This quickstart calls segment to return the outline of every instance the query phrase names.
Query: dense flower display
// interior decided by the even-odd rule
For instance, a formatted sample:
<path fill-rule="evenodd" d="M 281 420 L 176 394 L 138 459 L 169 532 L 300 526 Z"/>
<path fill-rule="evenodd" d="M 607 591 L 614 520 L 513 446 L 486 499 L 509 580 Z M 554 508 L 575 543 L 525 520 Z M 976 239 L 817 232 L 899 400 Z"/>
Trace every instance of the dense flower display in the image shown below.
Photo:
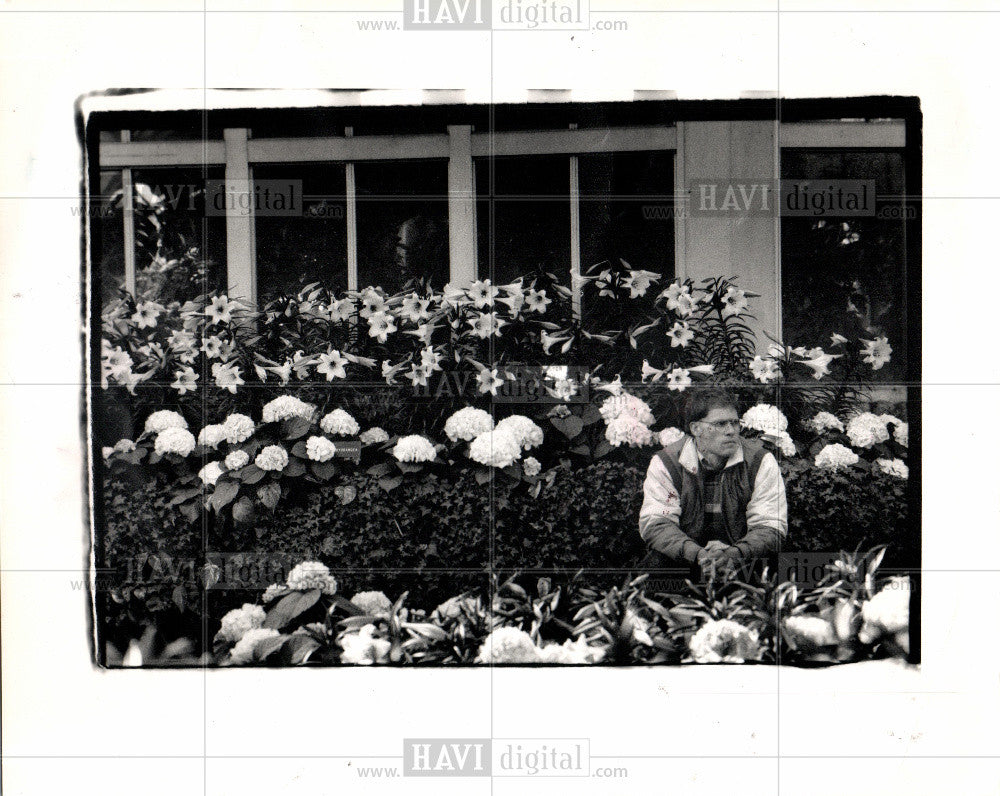
<path fill-rule="evenodd" d="M 835 470 L 841 469 L 855 464 L 859 461 L 860 457 L 850 449 L 838 443 L 833 443 L 825 446 L 815 457 L 815 466 L 820 469 Z"/>
<path fill-rule="evenodd" d="M 517 437 L 509 430 L 496 430 L 480 433 L 469 445 L 469 455 L 471 459 L 485 466 L 502 468 L 510 466 L 521 457 L 522 450 Z"/>
<path fill-rule="evenodd" d="M 313 589 L 319 589 L 326 594 L 335 594 L 337 589 L 337 581 L 330 573 L 329 568 L 320 562 L 312 561 L 307 561 L 299 564 L 289 572 L 287 580 L 288 588 L 301 591 Z"/>
<path fill-rule="evenodd" d="M 890 435 L 885 421 L 880 417 L 869 412 L 863 412 L 849 419 L 846 428 L 846 433 L 850 440 L 852 445 L 859 448 L 867 449 L 878 443 L 887 441 Z"/>
<path fill-rule="evenodd" d="M 492 415 L 484 410 L 472 407 L 464 407 L 451 415 L 445 423 L 444 432 L 451 441 L 471 441 L 480 434 L 494 429 L 494 421 Z"/>
<path fill-rule="evenodd" d="M 222 638 L 235 644 L 241 640 L 250 629 L 259 628 L 263 625 L 266 614 L 264 608 L 258 605 L 246 603 L 241 608 L 230 611 L 222 618 L 219 634 Z"/>
<path fill-rule="evenodd" d="M 324 416 L 320 422 L 320 426 L 325 432 L 334 436 L 349 437 L 357 435 L 360 430 L 360 426 L 355 418 L 345 411 L 341 409 L 336 409 Z"/>
<path fill-rule="evenodd" d="M 181 456 L 188 456 L 194 449 L 197 443 L 194 435 L 184 428 L 174 427 L 169 427 L 157 434 L 154 445 L 156 453 L 161 454 L 171 453 Z"/>
<path fill-rule="evenodd" d="M 690 640 L 690 650 L 695 663 L 742 663 L 746 661 L 760 659 L 761 653 L 757 633 L 734 621 L 725 619 L 706 622 Z"/>
<path fill-rule="evenodd" d="M 398 440 L 392 451 L 392 455 L 399 461 L 412 463 L 433 461 L 436 457 L 436 451 L 433 445 L 427 438 L 420 435 L 408 435 Z"/>

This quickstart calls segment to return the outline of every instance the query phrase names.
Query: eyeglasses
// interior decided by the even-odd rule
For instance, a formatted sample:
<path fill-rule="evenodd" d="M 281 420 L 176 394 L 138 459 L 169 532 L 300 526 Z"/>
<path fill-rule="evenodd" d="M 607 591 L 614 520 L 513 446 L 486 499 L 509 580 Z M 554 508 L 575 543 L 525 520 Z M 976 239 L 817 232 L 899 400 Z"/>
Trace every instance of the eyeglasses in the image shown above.
<path fill-rule="evenodd" d="M 740 420 L 731 420 L 709 421 L 701 420 L 700 422 L 713 427 L 717 431 L 725 431 L 732 430 L 738 432 L 741 427 Z"/>

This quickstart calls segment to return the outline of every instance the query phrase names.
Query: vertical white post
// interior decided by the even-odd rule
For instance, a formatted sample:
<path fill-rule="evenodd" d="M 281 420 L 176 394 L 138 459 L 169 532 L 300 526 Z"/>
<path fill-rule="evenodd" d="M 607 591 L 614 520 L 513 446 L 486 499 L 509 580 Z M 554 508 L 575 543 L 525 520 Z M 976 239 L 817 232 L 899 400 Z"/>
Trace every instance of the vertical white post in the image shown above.
<path fill-rule="evenodd" d="M 571 155 L 569 159 L 570 234 L 570 275 L 572 294 L 572 309 L 575 318 L 579 319 L 581 315 L 581 301 L 582 293 L 581 270 L 580 206 L 579 201 L 580 196 L 579 185 L 579 156 Z M 570 124 L 570 129 L 577 129 L 577 124 Z"/>
<path fill-rule="evenodd" d="M 256 278 L 253 188 L 248 157 L 248 130 L 244 128 L 226 128 L 224 132 L 226 160 L 225 170 L 226 222 L 227 238 L 227 280 L 229 297 L 243 301 L 251 306 L 255 305 L 257 294 Z M 250 201 L 246 201 L 246 210 L 238 197 L 246 195 Z"/>
<path fill-rule="evenodd" d="M 454 285 L 467 285 L 477 279 L 477 267 L 474 169 L 471 148 L 471 125 L 449 125 L 448 200 L 450 279 Z"/>
<path fill-rule="evenodd" d="M 347 241 L 347 290 L 356 291 L 359 285 L 357 249 L 357 216 L 355 166 L 353 162 L 347 162 L 345 166 L 346 235 Z M 347 126 L 345 130 L 345 137 L 353 137 L 353 127 Z"/>
<path fill-rule="evenodd" d="M 122 173 L 122 194 L 124 265 L 125 289 L 135 297 L 136 291 L 135 243 L 134 234 L 134 193 L 132 168 L 123 168 Z M 123 130 L 120 135 L 122 143 L 130 142 L 130 130 Z"/>

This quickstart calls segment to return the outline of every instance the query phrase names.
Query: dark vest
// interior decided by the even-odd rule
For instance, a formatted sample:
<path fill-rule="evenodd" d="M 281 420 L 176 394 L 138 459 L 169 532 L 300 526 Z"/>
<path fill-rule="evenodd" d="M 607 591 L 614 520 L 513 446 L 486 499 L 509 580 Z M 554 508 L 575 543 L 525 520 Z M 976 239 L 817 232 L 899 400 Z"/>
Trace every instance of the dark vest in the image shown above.
<path fill-rule="evenodd" d="M 742 438 L 744 461 L 723 470 L 720 475 L 720 491 L 725 533 L 728 537 L 719 540 L 731 545 L 737 543 L 747 532 L 746 511 L 761 462 L 765 453 L 761 442 Z M 680 452 L 691 437 L 686 436 L 662 449 L 657 455 L 666 467 L 674 485 L 679 491 L 681 508 L 680 529 L 700 545 L 706 544 L 713 539 L 705 525 L 705 507 L 701 474 L 703 465 L 699 462 L 699 474 L 693 474 L 679 463 Z"/>

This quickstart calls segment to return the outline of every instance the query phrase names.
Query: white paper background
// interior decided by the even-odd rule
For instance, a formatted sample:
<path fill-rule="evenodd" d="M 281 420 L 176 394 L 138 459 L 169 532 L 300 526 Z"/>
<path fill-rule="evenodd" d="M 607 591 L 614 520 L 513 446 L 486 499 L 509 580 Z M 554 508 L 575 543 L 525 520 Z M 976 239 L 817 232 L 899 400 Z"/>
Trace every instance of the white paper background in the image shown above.
<path fill-rule="evenodd" d="M 776 14 L 764 3 L 687 4 L 698 13 L 601 13 L 595 0 L 591 16 L 627 19 L 629 32 L 596 33 L 358 33 L 356 19 L 399 18 L 391 13 L 203 13 L 197 4 L 191 13 L 126 13 L 157 4 L 63 4 L 74 12 L 40 12 L 60 5 L 7 3 L 0 19 L 0 486 L 2 542 L 3 787 L 6 794 L 208 793 L 549 793 L 567 780 L 360 780 L 356 766 L 394 764 L 404 737 L 589 737 L 594 763 L 629 767 L 628 780 L 569 779 L 578 793 L 921 794 L 1000 792 L 995 719 L 1000 709 L 996 620 L 1000 590 L 997 471 L 1000 358 L 994 352 L 997 217 L 1000 211 L 996 51 L 1000 15 L 993 13 L 816 13 L 817 3 L 781 5 L 810 12 Z M 88 661 L 85 593 L 69 586 L 81 577 L 86 541 L 80 413 L 79 219 L 70 209 L 78 204 L 80 160 L 73 124 L 73 100 L 88 91 L 122 87 L 235 87 L 466 88 L 470 98 L 523 99 L 528 88 L 574 88 L 579 98 L 628 98 L 634 89 L 674 89 L 681 98 L 732 98 L 747 90 L 779 91 L 788 97 L 888 94 L 918 95 L 924 111 L 924 549 L 923 668 L 864 664 L 819 672 L 771 668 L 584 670 L 101 672 Z M 961 9 L 940 0 L 890 8 Z M 633 0 L 627 8 L 667 8 Z"/>

